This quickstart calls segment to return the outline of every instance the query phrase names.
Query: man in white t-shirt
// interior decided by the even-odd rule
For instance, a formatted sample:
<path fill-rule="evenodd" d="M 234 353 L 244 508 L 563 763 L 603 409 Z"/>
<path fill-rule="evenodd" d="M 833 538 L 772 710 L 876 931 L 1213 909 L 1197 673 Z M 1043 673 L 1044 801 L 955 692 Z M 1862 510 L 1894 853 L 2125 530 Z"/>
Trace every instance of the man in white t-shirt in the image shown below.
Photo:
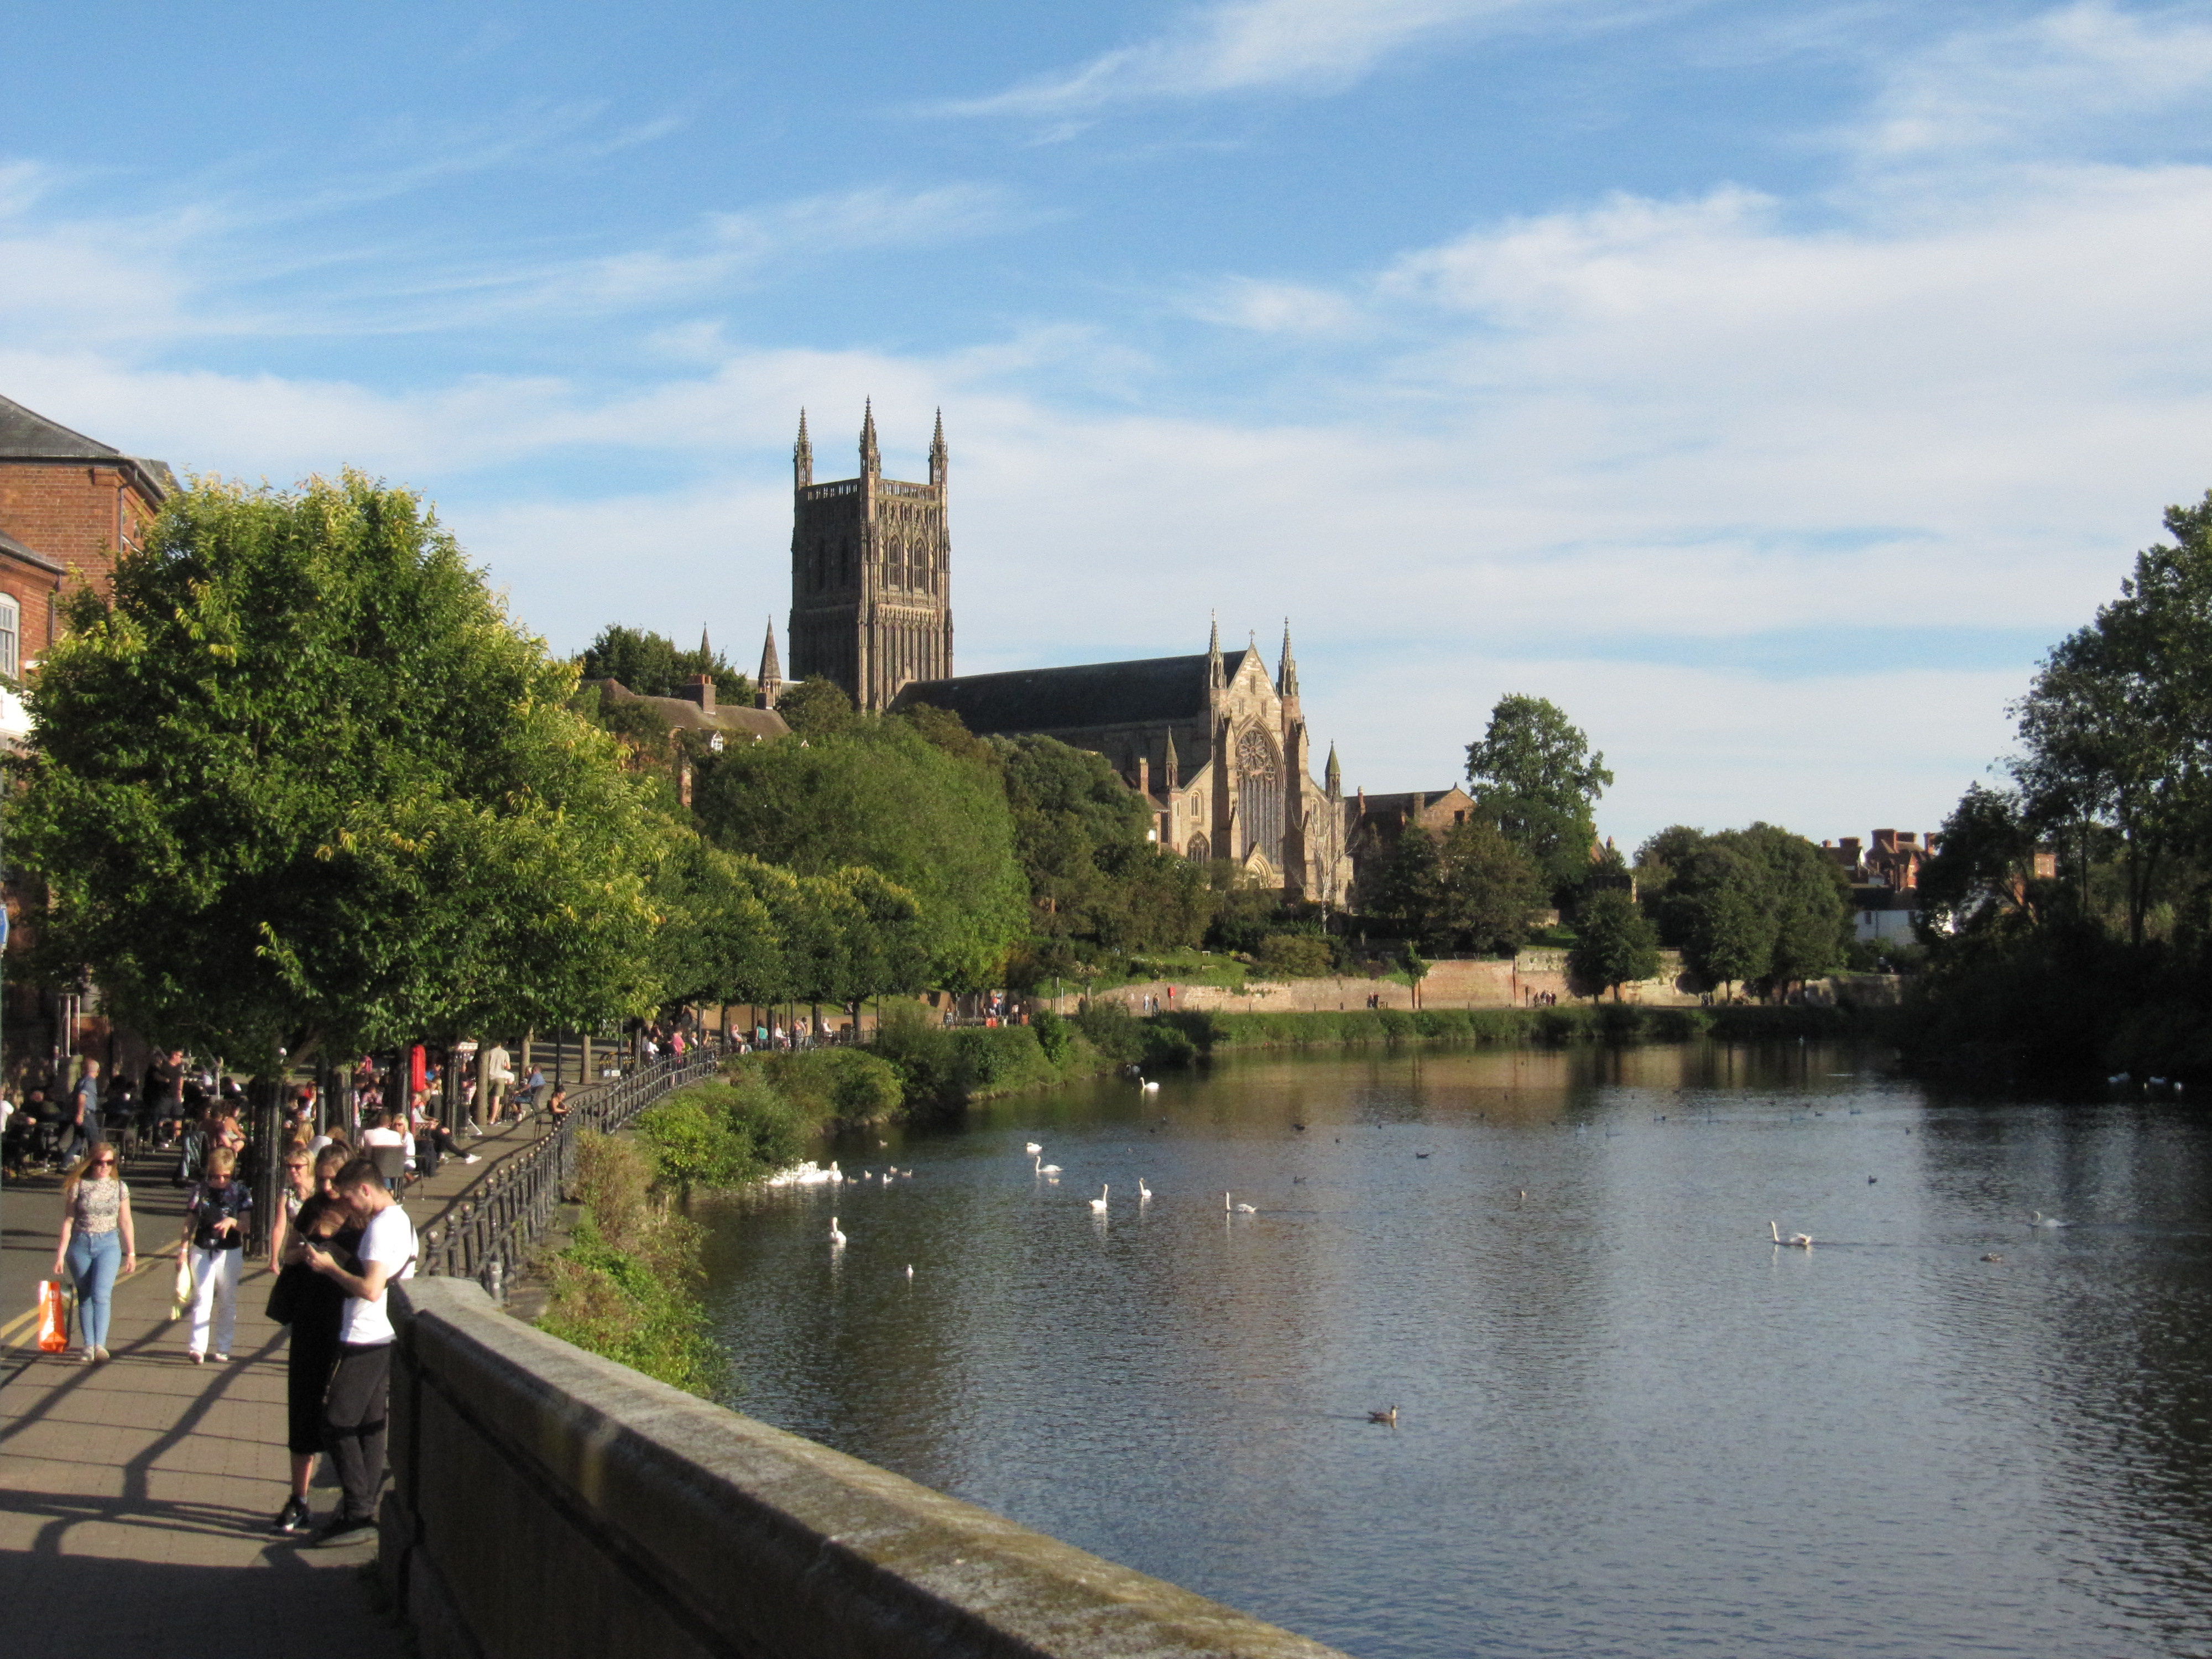
<path fill-rule="evenodd" d="M 370 1159 L 358 1158 L 343 1167 L 334 1181 L 338 1198 L 366 1228 L 358 1248 L 359 1273 L 349 1271 L 326 1248 L 309 1243 L 304 1251 L 309 1264 L 349 1292 L 342 1314 L 339 1358 L 325 1395 L 324 1436 L 343 1492 L 339 1505 L 317 1536 L 318 1543 L 352 1536 L 374 1526 L 374 1505 L 385 1474 L 390 1358 L 394 1335 L 387 1291 L 391 1283 L 413 1277 L 417 1249 L 415 1228 Z"/>

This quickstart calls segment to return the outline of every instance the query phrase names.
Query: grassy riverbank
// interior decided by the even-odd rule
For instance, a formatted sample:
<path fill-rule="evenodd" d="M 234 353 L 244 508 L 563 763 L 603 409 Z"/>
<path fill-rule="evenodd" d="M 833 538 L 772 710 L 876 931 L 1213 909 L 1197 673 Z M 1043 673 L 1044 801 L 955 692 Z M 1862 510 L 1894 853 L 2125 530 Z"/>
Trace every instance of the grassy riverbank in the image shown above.
<path fill-rule="evenodd" d="M 1553 1047 L 1585 1041 L 1617 1043 L 1689 1042 L 1705 1036 L 1729 1042 L 1804 1038 L 1834 1040 L 1881 1035 L 1886 1028 L 1877 1011 L 1800 1005 L 1760 1005 L 1698 1008 L 1604 1003 L 1531 1009 L 1448 1009 L 1413 1012 L 1399 1010 L 1297 1012 L 1182 1012 L 1158 1016 L 1141 1024 L 1170 1028 L 1182 1035 L 1194 1054 L 1291 1047 L 1346 1047 L 1427 1042 Z"/>

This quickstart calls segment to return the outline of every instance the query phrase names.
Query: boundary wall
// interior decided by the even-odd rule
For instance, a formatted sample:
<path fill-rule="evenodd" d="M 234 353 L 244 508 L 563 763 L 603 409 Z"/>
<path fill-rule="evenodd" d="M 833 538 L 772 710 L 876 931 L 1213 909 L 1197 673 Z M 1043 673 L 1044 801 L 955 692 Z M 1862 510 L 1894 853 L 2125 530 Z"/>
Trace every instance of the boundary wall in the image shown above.
<path fill-rule="evenodd" d="M 422 1659 L 559 1659 L 559 1656 L 619 1654 L 628 1659 L 860 1659 L 860 1656 L 1060 1659 L 1344 1659 L 1334 1650 L 859 1461 L 687 1395 L 507 1317 L 472 1280 L 416 1279 L 397 1289 L 401 1324 L 392 1383 L 391 1464 L 396 1481 L 381 1512 L 380 1571 L 415 1629 Z"/>

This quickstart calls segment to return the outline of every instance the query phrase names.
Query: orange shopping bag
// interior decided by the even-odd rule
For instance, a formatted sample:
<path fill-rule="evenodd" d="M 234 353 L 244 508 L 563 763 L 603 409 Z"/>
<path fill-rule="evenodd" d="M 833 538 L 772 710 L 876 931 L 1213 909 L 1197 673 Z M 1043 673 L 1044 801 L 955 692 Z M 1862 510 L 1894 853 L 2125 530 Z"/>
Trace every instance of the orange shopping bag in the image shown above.
<path fill-rule="evenodd" d="M 61 1280 L 49 1279 L 40 1280 L 38 1294 L 39 1346 L 41 1351 L 51 1353 L 65 1352 L 69 1345 L 69 1310 Z"/>

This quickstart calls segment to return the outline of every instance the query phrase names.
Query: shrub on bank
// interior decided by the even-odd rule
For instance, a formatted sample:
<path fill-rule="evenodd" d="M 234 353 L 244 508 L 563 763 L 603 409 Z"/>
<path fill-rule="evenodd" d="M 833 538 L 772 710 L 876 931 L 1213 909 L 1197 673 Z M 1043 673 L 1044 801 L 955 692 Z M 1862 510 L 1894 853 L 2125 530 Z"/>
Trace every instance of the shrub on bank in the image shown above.
<path fill-rule="evenodd" d="M 758 1069 L 738 1072 L 726 1081 L 700 1083 L 675 1091 L 639 1115 L 636 1132 L 650 1158 L 657 1185 L 681 1189 L 692 1186 L 727 1187 L 763 1177 L 798 1161 L 806 1143 L 830 1114 L 810 1112 L 805 1103 L 776 1089 Z"/>
<path fill-rule="evenodd" d="M 580 1139 L 572 1195 L 583 1210 L 569 1243 L 550 1263 L 551 1297 L 539 1326 L 550 1334 L 694 1394 L 711 1397 L 721 1382 L 725 1361 L 710 1335 L 701 1291 L 700 1229 L 653 1194 L 653 1161 L 641 1146 L 603 1136 L 587 1133 Z"/>

